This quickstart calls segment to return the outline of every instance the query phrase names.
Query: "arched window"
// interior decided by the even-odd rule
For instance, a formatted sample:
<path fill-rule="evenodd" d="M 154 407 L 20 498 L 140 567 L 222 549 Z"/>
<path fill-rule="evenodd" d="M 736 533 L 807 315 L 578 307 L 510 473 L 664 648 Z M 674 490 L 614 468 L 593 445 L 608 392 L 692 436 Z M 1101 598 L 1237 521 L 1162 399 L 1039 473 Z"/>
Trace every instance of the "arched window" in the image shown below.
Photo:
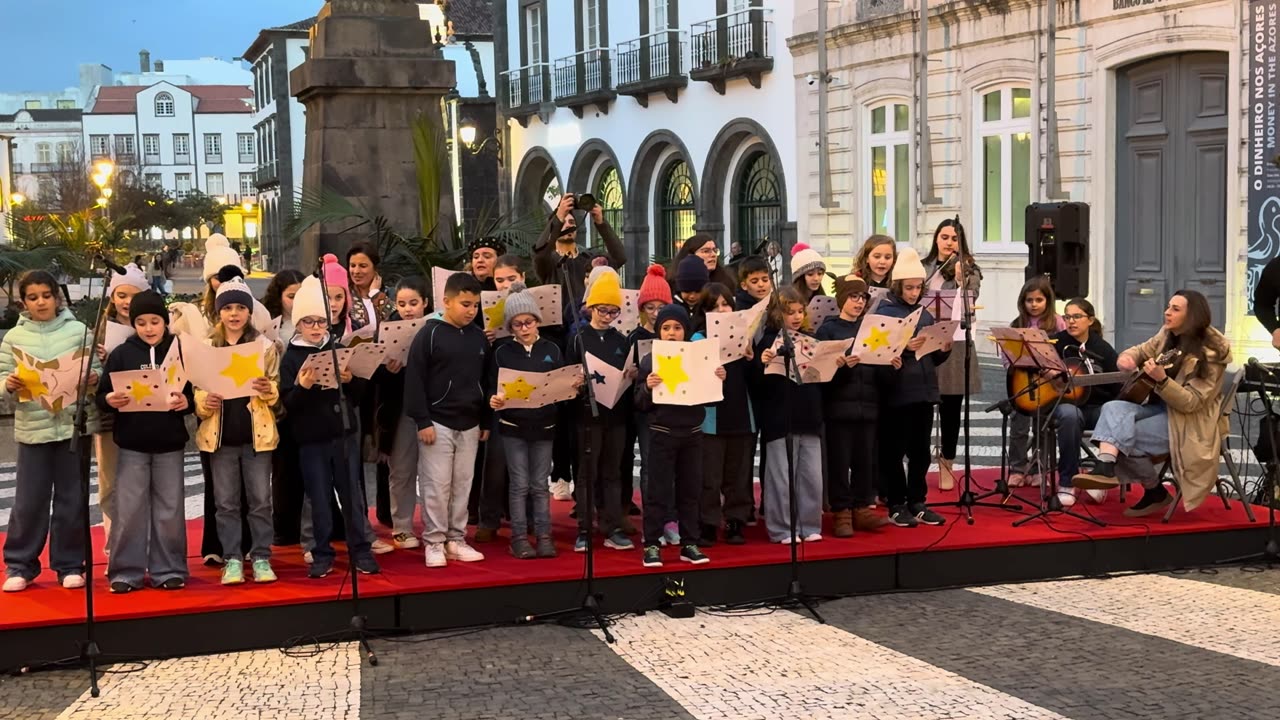
<path fill-rule="evenodd" d="M 166 92 L 161 92 L 155 96 L 155 115 L 158 117 L 173 117 L 175 114 L 175 106 L 173 96 Z"/>
<path fill-rule="evenodd" d="M 1022 241 L 1022 220 L 1031 194 L 1031 96 L 1029 87 L 1006 86 L 986 89 L 978 93 L 975 102 L 974 194 L 976 234 L 981 249 L 1026 252 Z"/>
<path fill-rule="evenodd" d="M 911 140 L 909 107 L 905 102 L 891 101 L 869 108 L 866 124 L 865 147 L 869 148 L 867 182 L 869 233 L 890 235 L 901 243 L 911 240 L 910 222 L 912 203 L 912 167 L 910 145 Z"/>
<path fill-rule="evenodd" d="M 596 202 L 601 206 L 604 219 L 616 234 L 621 234 L 622 214 L 624 199 L 621 177 L 620 173 L 616 166 L 611 166 L 599 175 L 594 192 Z M 593 245 L 603 245 L 603 240 L 593 230 Z"/>
<path fill-rule="evenodd" d="M 696 218 L 694 192 L 694 188 L 687 163 L 681 159 L 675 159 L 668 162 L 660 175 L 659 190 L 659 203 L 657 210 L 660 234 L 655 252 L 656 258 L 661 261 L 673 258 L 682 243 L 694 233 L 693 228 Z"/>
<path fill-rule="evenodd" d="M 743 252 L 750 253 L 763 241 L 774 238 L 776 225 L 781 221 L 782 209 L 777 168 L 772 156 L 763 150 L 758 150 L 746 156 L 741 165 L 734 199 L 737 211 L 732 239 L 741 244 Z"/>

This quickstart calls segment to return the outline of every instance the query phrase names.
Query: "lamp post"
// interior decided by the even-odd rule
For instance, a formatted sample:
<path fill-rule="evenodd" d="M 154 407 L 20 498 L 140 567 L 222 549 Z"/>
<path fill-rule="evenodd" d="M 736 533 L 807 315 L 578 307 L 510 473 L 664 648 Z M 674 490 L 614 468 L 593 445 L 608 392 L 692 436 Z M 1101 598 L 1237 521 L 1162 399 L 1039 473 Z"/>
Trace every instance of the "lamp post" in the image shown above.
<path fill-rule="evenodd" d="M 110 216 L 109 204 L 113 189 L 109 187 L 115 168 L 113 163 L 109 160 L 104 159 L 95 163 L 94 167 L 95 171 L 91 177 L 92 182 L 98 187 L 100 195 L 97 199 L 98 206 L 103 208 L 105 217 L 109 220 Z"/>
<path fill-rule="evenodd" d="M 459 127 L 459 136 L 462 143 L 474 155 L 478 155 L 489 143 L 493 142 L 498 164 L 502 167 L 503 161 L 501 140 L 496 133 L 483 139 L 477 145 L 477 129 L 474 124 L 468 121 Z"/>

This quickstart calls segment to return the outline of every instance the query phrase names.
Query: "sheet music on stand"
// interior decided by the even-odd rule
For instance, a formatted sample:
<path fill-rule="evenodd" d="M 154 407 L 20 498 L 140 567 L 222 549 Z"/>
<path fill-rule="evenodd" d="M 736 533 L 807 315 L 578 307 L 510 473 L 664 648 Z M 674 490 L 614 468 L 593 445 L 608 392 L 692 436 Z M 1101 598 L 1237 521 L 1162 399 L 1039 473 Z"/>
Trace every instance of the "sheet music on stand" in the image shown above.
<path fill-rule="evenodd" d="M 1039 371 L 1050 370 L 1066 373 L 1068 369 L 1058 355 L 1053 342 L 1044 331 L 1038 328 L 993 328 L 991 332 L 993 341 L 1006 368 L 1020 368 Z"/>
<path fill-rule="evenodd" d="M 960 289 L 941 289 L 929 288 L 924 291 L 919 304 L 928 310 L 933 316 L 935 320 L 952 320 L 959 321 L 952 341 L 957 342 L 964 342 L 966 320 L 964 316 L 965 299 L 960 295 Z M 977 293 L 970 290 L 965 290 L 972 315 L 976 314 L 974 310 L 977 297 Z"/>

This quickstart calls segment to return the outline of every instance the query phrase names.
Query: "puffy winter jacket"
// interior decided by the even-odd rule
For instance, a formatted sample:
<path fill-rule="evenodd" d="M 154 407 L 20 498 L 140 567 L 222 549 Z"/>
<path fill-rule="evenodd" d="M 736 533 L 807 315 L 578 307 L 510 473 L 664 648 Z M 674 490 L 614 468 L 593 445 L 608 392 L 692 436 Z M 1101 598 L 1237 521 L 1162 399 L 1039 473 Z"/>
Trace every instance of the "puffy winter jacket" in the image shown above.
<path fill-rule="evenodd" d="M 254 451 L 265 452 L 274 450 L 280 441 L 275 411 L 275 407 L 279 402 L 279 375 L 280 355 L 276 344 L 262 336 L 258 338 L 249 342 L 261 342 L 264 346 L 263 358 L 265 377 L 271 379 L 272 389 L 266 397 L 254 395 L 249 398 L 248 408 L 252 430 Z M 196 435 L 196 446 L 203 452 L 214 452 L 222 445 L 223 410 L 211 411 L 204 406 L 209 394 L 203 390 L 196 389 L 194 393 L 195 411 L 200 422 Z"/>
<path fill-rule="evenodd" d="M 905 350 L 902 354 L 902 367 L 896 375 L 896 382 L 885 391 L 886 404 L 891 407 L 922 403 L 936 404 L 941 401 L 936 368 L 947 360 L 951 351 L 937 351 L 918 359 L 913 351 Z M 917 309 L 920 305 L 909 305 L 891 292 L 888 297 L 879 307 L 876 314 L 904 319 Z M 917 331 L 934 324 L 934 319 L 928 310 L 923 310 L 917 326 Z"/>
<path fill-rule="evenodd" d="M 21 313 L 17 325 L 6 334 L 0 344 L 0 377 L 7 377 L 17 370 L 13 350 L 17 348 L 40 360 L 52 360 L 81 346 L 86 340 L 86 326 L 77 320 L 69 310 L 63 309 L 52 320 L 40 322 L 31 319 L 27 312 Z M 37 400 L 16 403 L 14 424 L 16 441 L 25 444 L 39 444 L 67 440 L 73 437 L 75 408 L 73 401 L 56 414 L 48 411 Z M 95 356 L 91 359 L 93 370 L 100 371 L 99 364 Z"/>
<path fill-rule="evenodd" d="M 839 368 L 822 392 L 824 403 L 824 419 L 833 422 L 874 422 L 878 418 L 882 387 L 891 387 L 898 372 L 890 366 L 879 366 L 859 364 L 851 368 Z M 861 319 L 851 322 L 834 315 L 828 318 L 817 331 L 816 338 L 821 341 L 852 339 L 856 337 L 861 325 Z"/>

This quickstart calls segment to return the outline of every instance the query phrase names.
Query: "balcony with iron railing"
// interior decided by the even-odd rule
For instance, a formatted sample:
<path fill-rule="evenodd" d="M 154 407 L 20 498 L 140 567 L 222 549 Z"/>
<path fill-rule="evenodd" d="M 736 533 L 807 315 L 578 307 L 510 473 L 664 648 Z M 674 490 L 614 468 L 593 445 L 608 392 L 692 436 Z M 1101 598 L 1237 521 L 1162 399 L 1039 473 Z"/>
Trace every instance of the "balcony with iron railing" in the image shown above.
<path fill-rule="evenodd" d="M 556 106 L 571 108 L 577 118 L 583 117 L 583 107 L 594 104 L 602 114 L 607 114 L 609 102 L 615 99 L 617 94 L 612 87 L 612 71 L 610 53 L 607 48 L 592 48 L 555 60 L 554 91 Z"/>
<path fill-rule="evenodd" d="M 722 15 L 691 25 L 691 38 L 690 79 L 709 82 L 719 94 L 724 94 L 727 81 L 738 78 L 746 78 L 753 87 L 760 88 L 762 75 L 773 70 L 773 25 L 771 8 L 752 8 Z"/>
<path fill-rule="evenodd" d="M 684 54 L 686 45 L 686 33 L 676 30 L 663 30 L 618 44 L 615 51 L 616 93 L 632 97 L 643 107 L 647 107 L 649 95 L 662 91 L 672 103 L 678 102 L 678 91 L 686 87 L 688 80 L 685 70 Z"/>
<path fill-rule="evenodd" d="M 255 187 L 261 188 L 278 182 L 277 162 L 273 161 L 258 166 L 255 171 Z"/>
<path fill-rule="evenodd" d="M 503 100 L 503 110 L 505 114 L 516 119 L 523 126 L 527 126 L 529 117 L 539 112 L 543 105 L 552 101 L 552 91 L 550 64 L 539 62 L 503 72 L 505 83 L 505 96 Z"/>

